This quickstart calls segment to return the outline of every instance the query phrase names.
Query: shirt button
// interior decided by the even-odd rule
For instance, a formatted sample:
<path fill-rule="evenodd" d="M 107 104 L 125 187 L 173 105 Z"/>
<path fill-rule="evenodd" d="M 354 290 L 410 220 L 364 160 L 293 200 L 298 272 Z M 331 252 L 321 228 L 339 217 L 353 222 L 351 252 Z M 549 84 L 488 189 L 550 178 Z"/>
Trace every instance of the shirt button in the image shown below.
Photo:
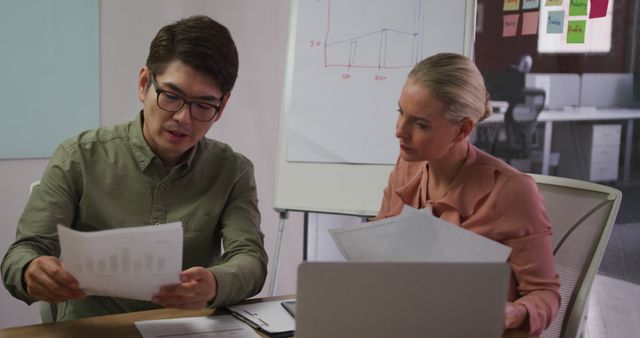
<path fill-rule="evenodd" d="M 139 163 L 140 167 L 144 167 L 145 163 L 146 162 L 141 162 Z"/>
<path fill-rule="evenodd" d="M 164 190 L 165 189 L 165 185 L 163 184 L 162 183 L 159 187 L 160 190 Z"/>

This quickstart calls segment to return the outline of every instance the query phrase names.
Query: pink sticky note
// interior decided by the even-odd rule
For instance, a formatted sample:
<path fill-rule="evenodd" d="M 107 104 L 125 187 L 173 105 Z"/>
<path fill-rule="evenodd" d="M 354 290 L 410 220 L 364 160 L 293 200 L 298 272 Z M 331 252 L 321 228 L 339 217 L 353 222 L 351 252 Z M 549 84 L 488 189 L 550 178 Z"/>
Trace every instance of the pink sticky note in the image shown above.
<path fill-rule="evenodd" d="M 503 15 L 503 37 L 508 37 L 515 36 L 516 34 L 517 27 L 519 18 L 519 14 L 510 14 L 508 15 Z"/>
<path fill-rule="evenodd" d="M 539 13 L 540 12 L 537 11 L 533 12 L 527 12 L 523 13 L 522 35 L 530 35 L 537 34 L 538 28 L 539 17 Z"/>
<path fill-rule="evenodd" d="M 608 2 L 608 0 L 590 0 L 590 9 L 589 18 L 598 18 L 605 17 L 607 12 Z"/>

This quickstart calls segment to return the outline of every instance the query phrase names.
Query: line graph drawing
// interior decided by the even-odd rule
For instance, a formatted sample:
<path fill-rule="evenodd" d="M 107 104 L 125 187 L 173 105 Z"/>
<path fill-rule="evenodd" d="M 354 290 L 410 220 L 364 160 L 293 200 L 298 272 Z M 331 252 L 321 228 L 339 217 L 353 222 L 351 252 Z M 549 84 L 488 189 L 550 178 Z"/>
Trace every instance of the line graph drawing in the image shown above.
<path fill-rule="evenodd" d="M 471 51 L 476 0 L 298 0 L 296 10 L 292 14 L 289 57 L 286 87 L 290 99 L 288 109 L 282 116 L 287 126 L 282 146 L 286 151 L 285 163 L 296 162 L 378 164 L 395 164 L 398 149 L 394 129 L 398 97 L 409 72 L 421 59 L 439 52 L 465 53 Z"/>
<path fill-rule="evenodd" d="M 416 0 L 412 8 L 397 8 L 398 11 L 412 11 L 414 15 L 412 27 L 400 27 L 396 26 L 406 26 L 406 23 L 380 21 L 379 26 L 374 30 L 364 30 L 364 33 L 353 33 L 357 28 L 352 27 L 346 22 L 349 18 L 340 17 L 340 9 L 336 9 L 331 0 L 327 0 L 327 28 L 324 43 L 324 67 L 362 68 L 387 69 L 411 68 L 423 58 L 423 35 L 424 23 L 422 5 L 423 0 Z M 334 34 L 339 36 L 352 33 L 345 37 L 334 38 Z M 373 4 L 367 4 L 363 6 L 376 6 Z M 386 25 L 396 25 L 392 27 Z"/>

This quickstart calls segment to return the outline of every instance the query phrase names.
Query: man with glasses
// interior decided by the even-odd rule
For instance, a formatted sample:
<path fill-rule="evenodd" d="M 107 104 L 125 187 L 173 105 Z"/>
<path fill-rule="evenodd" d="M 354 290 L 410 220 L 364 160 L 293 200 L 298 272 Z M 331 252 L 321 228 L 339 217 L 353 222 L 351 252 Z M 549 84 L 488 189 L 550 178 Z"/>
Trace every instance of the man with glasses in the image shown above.
<path fill-rule="evenodd" d="M 267 258 L 263 243 L 252 162 L 223 143 L 205 138 L 207 131 L 221 117 L 237 76 L 238 58 L 235 45 L 226 27 L 205 16 L 193 16 L 163 27 L 152 41 L 146 64 L 139 73 L 138 94 L 144 108 L 132 122 L 85 132 L 62 143 L 52 156 L 39 185 L 35 187 L 18 225 L 17 238 L 2 261 L 2 276 L 6 287 L 13 295 L 29 304 L 38 300 L 54 304 L 56 321 L 164 307 L 191 309 L 236 303 L 259 292 L 265 282 Z M 181 283 L 161 288 L 151 302 L 107 297 L 86 296 L 58 258 L 60 251 L 55 225 L 62 224 L 83 231 L 166 223 L 181 221 L 184 228 L 183 272 L 179 275 Z"/>

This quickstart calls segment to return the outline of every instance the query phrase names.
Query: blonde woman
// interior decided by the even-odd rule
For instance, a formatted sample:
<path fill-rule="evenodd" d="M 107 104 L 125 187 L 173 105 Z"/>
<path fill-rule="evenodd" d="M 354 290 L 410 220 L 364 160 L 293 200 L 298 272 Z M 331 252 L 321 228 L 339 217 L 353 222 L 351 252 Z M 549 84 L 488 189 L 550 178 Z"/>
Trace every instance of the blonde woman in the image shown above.
<path fill-rule="evenodd" d="M 511 247 L 512 252 L 508 261 L 512 271 L 507 302 L 505 306 L 504 319 L 504 330 L 515 329 L 538 335 L 549 325 L 556 315 L 560 303 L 559 284 L 550 242 L 550 225 L 542 199 L 532 178 L 473 146 L 467 139 L 476 124 L 490 115 L 489 96 L 486 91 L 483 79 L 475 64 L 467 58 L 458 54 L 442 53 L 422 60 L 410 73 L 400 94 L 396 132 L 399 141 L 400 153 L 385 190 L 382 204 L 376 219 L 398 215 L 405 204 L 418 208 L 431 208 L 435 216 Z"/>

